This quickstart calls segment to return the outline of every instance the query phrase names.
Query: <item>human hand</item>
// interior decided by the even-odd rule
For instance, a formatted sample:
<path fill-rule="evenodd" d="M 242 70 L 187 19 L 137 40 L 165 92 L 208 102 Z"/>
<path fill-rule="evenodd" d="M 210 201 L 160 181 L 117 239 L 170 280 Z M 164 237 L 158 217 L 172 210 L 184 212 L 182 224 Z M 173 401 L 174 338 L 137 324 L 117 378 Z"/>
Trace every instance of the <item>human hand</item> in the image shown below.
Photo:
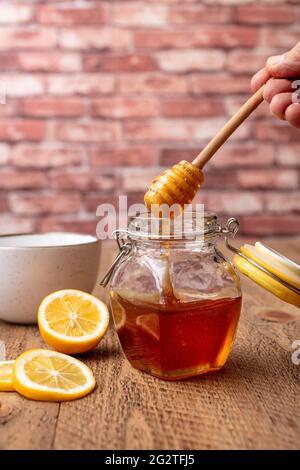
<path fill-rule="evenodd" d="M 254 92 L 258 90 L 266 82 L 263 94 L 264 98 L 270 105 L 270 109 L 271 113 L 280 119 L 288 121 L 294 127 L 300 128 L 300 95 L 297 89 L 300 85 L 300 41 L 292 49 L 283 55 L 276 56 L 272 56 L 266 61 L 266 66 L 256 73 L 253 77 L 251 83 L 251 87 Z"/>

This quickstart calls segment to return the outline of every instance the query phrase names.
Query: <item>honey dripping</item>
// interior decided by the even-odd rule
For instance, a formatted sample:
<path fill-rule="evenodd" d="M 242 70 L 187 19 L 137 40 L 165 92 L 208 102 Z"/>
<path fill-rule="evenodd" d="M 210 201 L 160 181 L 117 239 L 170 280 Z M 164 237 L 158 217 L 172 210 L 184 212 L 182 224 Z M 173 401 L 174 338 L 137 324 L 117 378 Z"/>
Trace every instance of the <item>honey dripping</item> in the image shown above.
<path fill-rule="evenodd" d="M 176 304 L 178 300 L 175 295 L 171 279 L 170 266 L 170 244 L 167 242 L 163 242 L 161 250 L 162 250 L 161 254 L 161 258 L 163 263 L 162 276 L 162 284 L 161 299 L 164 304 L 169 305 Z M 170 234 L 172 219 L 164 219 L 160 218 L 159 232 L 160 236 L 162 236 Z"/>

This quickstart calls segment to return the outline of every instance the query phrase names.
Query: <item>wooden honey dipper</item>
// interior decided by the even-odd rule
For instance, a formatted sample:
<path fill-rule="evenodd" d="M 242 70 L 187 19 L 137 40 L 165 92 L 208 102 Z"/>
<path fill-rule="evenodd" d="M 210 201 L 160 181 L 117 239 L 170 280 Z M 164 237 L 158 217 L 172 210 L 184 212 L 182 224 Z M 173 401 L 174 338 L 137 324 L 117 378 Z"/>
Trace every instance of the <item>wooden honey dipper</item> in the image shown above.
<path fill-rule="evenodd" d="M 217 134 L 213 138 L 191 163 L 183 160 L 171 168 L 166 170 L 153 180 L 144 198 L 145 203 L 149 211 L 151 211 L 151 206 L 164 204 L 171 206 L 178 203 L 182 208 L 186 204 L 190 204 L 194 198 L 197 191 L 203 182 L 204 178 L 202 170 L 204 166 L 231 135 L 258 106 L 263 100 L 263 91 L 264 85 L 257 92 L 250 97 L 247 101 L 231 118 Z"/>

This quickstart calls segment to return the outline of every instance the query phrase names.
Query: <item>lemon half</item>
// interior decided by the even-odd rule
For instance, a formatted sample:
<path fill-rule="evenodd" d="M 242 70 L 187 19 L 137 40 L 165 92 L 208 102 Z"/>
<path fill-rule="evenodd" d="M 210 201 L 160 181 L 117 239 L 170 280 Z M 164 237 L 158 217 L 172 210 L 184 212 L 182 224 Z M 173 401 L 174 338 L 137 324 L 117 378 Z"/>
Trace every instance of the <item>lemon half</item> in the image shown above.
<path fill-rule="evenodd" d="M 85 352 L 90 350 L 98 344 L 105 334 L 109 325 L 109 314 L 107 306 L 99 299 L 91 295 L 81 291 L 69 289 L 52 293 L 43 300 L 39 308 L 38 317 L 38 323 L 41 335 L 45 341 L 57 351 L 68 354 L 75 354 Z"/>

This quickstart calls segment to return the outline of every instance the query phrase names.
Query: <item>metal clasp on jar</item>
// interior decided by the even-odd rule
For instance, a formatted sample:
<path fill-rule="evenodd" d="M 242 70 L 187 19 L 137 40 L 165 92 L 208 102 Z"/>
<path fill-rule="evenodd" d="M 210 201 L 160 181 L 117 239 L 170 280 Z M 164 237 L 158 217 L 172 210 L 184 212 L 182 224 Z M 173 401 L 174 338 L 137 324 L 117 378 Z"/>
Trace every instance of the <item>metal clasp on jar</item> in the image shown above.
<path fill-rule="evenodd" d="M 130 253 L 132 246 L 131 242 L 127 239 L 125 242 L 124 236 L 125 238 L 127 236 L 127 232 L 128 231 L 119 229 L 119 230 L 114 231 L 112 235 L 115 236 L 119 248 L 119 252 L 113 263 L 103 277 L 100 282 L 100 286 L 102 287 L 106 287 L 113 275 L 116 268 L 120 261 Z"/>
<path fill-rule="evenodd" d="M 225 242 L 227 248 L 235 253 L 239 254 L 239 250 L 237 249 L 229 243 L 229 237 L 234 238 L 237 233 L 239 229 L 239 224 L 238 220 L 232 217 L 228 219 L 225 226 L 224 227 L 220 226 L 220 230 L 219 228 L 220 233 L 224 234 Z"/>

